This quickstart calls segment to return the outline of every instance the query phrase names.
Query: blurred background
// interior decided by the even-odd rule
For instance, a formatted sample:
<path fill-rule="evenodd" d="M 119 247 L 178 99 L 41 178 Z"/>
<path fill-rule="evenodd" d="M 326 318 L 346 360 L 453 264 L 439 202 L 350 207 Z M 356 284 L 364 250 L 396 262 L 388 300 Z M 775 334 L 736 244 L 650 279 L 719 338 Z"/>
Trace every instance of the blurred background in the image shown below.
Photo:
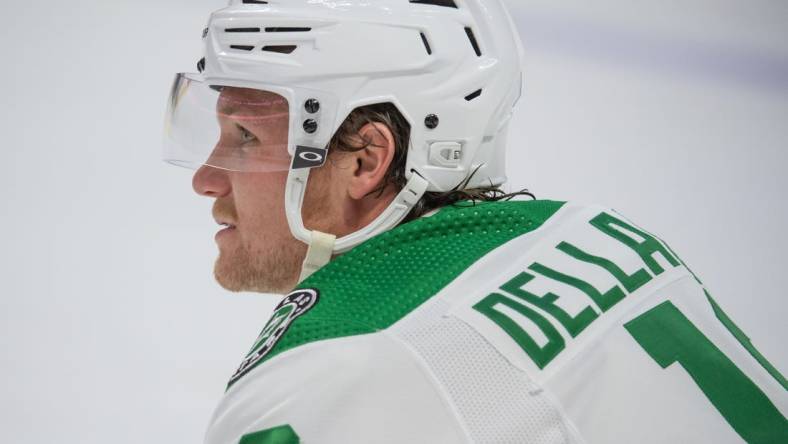
<path fill-rule="evenodd" d="M 173 73 L 193 70 L 200 51 L 200 34 L 210 12 L 225 5 L 224 0 L 72 0 L 68 2 L 1 2 L 0 13 L 6 24 L 0 29 L 1 83 L 0 130 L 3 144 L 0 183 L 6 192 L 0 223 L 2 233 L 0 295 L 0 443 L 78 443 L 199 442 L 225 383 L 259 332 L 276 300 L 270 296 L 225 293 L 212 279 L 215 225 L 210 215 L 210 201 L 192 194 L 189 171 L 167 166 L 159 161 L 161 123 Z M 509 0 L 526 48 L 527 89 L 514 118 L 509 157 L 510 189 L 527 187 L 541 198 L 595 202 L 610 206 L 667 240 L 694 269 L 753 342 L 784 374 L 788 372 L 788 352 L 786 348 L 788 217 L 788 3 L 784 0 L 583 1 Z"/>

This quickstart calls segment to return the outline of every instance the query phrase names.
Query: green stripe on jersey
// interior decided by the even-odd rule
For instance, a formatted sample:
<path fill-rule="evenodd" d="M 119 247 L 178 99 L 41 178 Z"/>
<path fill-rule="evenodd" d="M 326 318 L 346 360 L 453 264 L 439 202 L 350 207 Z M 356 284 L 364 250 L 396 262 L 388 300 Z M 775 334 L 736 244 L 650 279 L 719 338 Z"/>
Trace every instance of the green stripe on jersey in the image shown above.
<path fill-rule="evenodd" d="M 300 439 L 291 426 L 287 425 L 277 427 L 257 432 L 243 436 L 239 442 L 239 444 L 300 444 Z"/>
<path fill-rule="evenodd" d="M 299 285 L 299 289 L 314 288 L 319 290 L 320 300 L 313 308 L 294 321 L 269 353 L 253 366 L 255 366 L 283 352 L 315 341 L 371 333 L 387 328 L 411 312 L 451 282 L 478 260 L 496 248 L 517 237 L 537 229 L 565 203 L 553 201 L 527 201 L 523 202 L 491 202 L 474 204 L 465 202 L 444 208 L 433 216 L 421 218 L 374 237 L 331 262 Z"/>

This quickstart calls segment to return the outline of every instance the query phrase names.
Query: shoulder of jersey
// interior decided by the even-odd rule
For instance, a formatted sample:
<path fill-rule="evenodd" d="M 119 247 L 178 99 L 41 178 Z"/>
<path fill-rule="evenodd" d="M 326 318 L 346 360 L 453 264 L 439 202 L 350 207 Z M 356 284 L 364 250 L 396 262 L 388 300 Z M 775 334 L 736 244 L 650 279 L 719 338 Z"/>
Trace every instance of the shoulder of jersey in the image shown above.
<path fill-rule="evenodd" d="M 302 283 L 298 289 L 283 299 L 276 309 L 241 366 L 230 381 L 231 385 L 256 366 L 284 352 L 312 342 L 377 332 L 386 329 L 413 311 L 440 291 L 475 263 L 503 245 L 521 236 L 540 237 L 551 231 L 587 220 L 590 215 L 606 214 L 604 207 L 554 201 L 526 201 L 475 203 L 463 203 L 444 208 L 435 215 L 419 219 L 377 236 L 336 259 Z"/>

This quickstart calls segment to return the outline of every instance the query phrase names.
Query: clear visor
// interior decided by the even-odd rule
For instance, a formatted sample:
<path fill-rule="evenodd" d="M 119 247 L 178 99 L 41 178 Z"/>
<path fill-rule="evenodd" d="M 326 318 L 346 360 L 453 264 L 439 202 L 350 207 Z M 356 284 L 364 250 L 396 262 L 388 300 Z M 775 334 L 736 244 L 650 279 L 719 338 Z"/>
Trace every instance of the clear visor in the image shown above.
<path fill-rule="evenodd" d="M 290 107 L 288 99 L 279 93 L 267 90 L 204 83 L 198 74 L 178 74 L 173 85 L 168 105 L 164 130 L 164 160 L 180 166 L 195 168 L 205 165 L 232 171 L 255 172 L 275 172 L 288 170 L 292 161 L 289 152 Z"/>

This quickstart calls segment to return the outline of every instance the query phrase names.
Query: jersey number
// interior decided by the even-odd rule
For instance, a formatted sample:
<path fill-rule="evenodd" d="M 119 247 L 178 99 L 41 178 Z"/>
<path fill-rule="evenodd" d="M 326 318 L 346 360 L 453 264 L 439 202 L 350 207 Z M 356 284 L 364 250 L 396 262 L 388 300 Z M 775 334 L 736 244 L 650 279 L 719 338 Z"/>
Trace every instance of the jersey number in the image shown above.
<path fill-rule="evenodd" d="M 765 443 L 788 442 L 788 422 L 761 390 L 670 301 L 665 301 L 627 323 L 625 327 L 645 351 L 664 369 L 677 362 L 683 367 L 708 399 L 737 433 L 748 443 Z M 785 380 L 754 348 L 743 334 L 709 297 L 716 315 L 728 329 L 769 372 L 785 388 Z"/>

